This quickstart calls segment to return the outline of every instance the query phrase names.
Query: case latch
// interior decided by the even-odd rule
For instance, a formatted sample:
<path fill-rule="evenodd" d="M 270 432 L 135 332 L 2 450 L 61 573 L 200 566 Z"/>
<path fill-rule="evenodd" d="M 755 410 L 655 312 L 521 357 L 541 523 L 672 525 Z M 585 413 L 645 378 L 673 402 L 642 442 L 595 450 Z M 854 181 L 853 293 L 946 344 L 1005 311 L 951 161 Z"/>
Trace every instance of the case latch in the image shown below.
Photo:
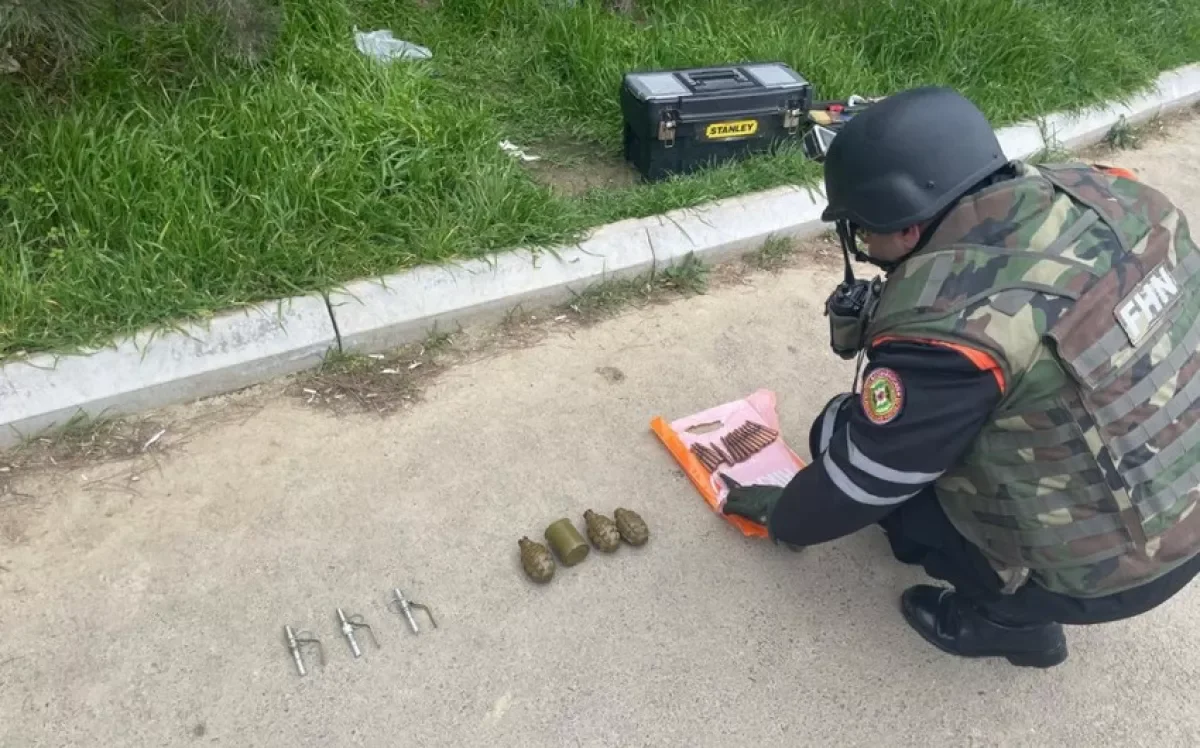
<path fill-rule="evenodd" d="M 672 112 L 667 112 L 663 114 L 658 127 L 658 139 L 664 143 L 665 147 L 670 148 L 674 146 L 678 124 L 677 116 Z"/>
<path fill-rule="evenodd" d="M 789 135 L 794 135 L 798 131 L 802 116 L 800 108 L 794 105 L 790 105 L 789 108 L 784 111 L 782 124 L 784 128 Z"/>

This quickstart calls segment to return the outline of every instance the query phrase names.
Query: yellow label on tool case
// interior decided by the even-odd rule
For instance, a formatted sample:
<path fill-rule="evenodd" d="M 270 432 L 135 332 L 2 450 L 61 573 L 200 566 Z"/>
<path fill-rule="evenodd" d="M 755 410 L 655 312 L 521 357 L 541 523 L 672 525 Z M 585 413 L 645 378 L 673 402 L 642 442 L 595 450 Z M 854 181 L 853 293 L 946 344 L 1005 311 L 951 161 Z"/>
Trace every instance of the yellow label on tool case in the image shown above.
<path fill-rule="evenodd" d="M 707 139 L 723 139 L 752 136 L 758 131 L 758 120 L 745 120 L 713 123 L 707 126 L 705 133 Z"/>

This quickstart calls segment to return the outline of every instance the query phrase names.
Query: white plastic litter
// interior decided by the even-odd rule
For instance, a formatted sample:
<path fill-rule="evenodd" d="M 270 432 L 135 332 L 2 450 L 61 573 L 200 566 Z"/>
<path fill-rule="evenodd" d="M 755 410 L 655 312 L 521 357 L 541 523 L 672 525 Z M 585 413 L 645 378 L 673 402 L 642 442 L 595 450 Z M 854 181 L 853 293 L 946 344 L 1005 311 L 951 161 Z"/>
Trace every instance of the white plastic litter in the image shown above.
<path fill-rule="evenodd" d="M 354 33 L 356 46 L 360 52 L 379 61 L 388 62 L 398 59 L 427 59 L 432 57 L 432 53 L 428 48 L 406 41 L 395 38 L 389 29 L 383 29 L 367 32 L 360 32 L 355 28 Z"/>
<path fill-rule="evenodd" d="M 541 159 L 540 156 L 529 154 L 521 148 L 507 140 L 499 142 L 500 147 L 509 154 L 526 162 L 537 161 Z"/>

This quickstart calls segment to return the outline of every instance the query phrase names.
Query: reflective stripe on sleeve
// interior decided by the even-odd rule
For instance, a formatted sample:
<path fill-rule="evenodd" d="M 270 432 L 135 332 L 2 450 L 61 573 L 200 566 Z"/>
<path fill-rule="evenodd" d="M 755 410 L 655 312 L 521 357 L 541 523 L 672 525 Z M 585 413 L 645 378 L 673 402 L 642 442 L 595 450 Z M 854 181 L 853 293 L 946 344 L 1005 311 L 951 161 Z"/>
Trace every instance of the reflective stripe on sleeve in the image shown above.
<path fill-rule="evenodd" d="M 944 471 L 934 473 L 897 470 L 877 462 L 866 455 L 858 448 L 850 437 L 849 429 L 846 429 L 846 437 L 849 460 L 852 466 L 873 477 L 886 482 L 908 486 L 928 484 L 941 476 Z"/>
<path fill-rule="evenodd" d="M 829 452 L 826 452 L 822 459 L 827 474 L 838 489 L 848 497 L 860 503 L 875 506 L 886 506 L 903 502 L 920 492 L 921 488 L 906 494 L 898 496 L 879 496 L 871 493 L 858 486 L 836 463 Z"/>
<path fill-rule="evenodd" d="M 834 429 L 836 428 L 837 414 L 842 404 L 853 395 L 851 393 L 843 393 L 835 398 L 827 407 L 823 415 L 819 439 L 819 451 L 822 455 L 827 451 L 832 440 Z"/>

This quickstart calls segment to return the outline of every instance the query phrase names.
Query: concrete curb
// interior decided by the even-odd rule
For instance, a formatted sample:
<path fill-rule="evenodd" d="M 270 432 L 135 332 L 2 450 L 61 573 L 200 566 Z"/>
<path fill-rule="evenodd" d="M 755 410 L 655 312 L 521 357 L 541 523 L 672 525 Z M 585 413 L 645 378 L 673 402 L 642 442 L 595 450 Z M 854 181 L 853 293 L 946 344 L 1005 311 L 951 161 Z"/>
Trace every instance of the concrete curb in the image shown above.
<path fill-rule="evenodd" d="M 423 267 L 377 280 L 358 280 L 328 295 L 344 351 L 367 353 L 388 349 L 421 338 L 437 325 L 463 323 L 498 316 L 521 303 L 548 304 L 569 299 L 571 294 L 602 280 L 644 274 L 653 268 L 671 265 L 691 252 L 713 262 L 755 248 L 772 236 L 806 237 L 824 230 L 820 218 L 823 200 L 798 187 L 784 187 L 646 218 L 626 220 L 600 227 L 579 244 L 550 253 L 535 253 L 524 249 L 497 254 L 487 260 L 475 260 L 448 266 Z"/>
<path fill-rule="evenodd" d="M 313 295 L 273 301 L 214 317 L 208 325 L 190 324 L 181 329 L 156 335 L 147 332 L 117 341 L 113 346 L 77 355 L 39 355 L 0 367 L 0 401 L 3 405 L 0 447 L 6 447 L 51 428 L 61 427 L 81 415 L 93 418 L 134 412 L 228 392 L 317 365 L 338 342 L 324 297 Z"/>
<path fill-rule="evenodd" d="M 1160 75 L 1156 82 L 1156 92 L 1138 95 L 1124 102 L 1117 102 L 1092 108 L 1078 114 L 1056 114 L 1043 119 L 1047 148 L 1073 150 L 1086 147 L 1102 140 L 1113 127 L 1124 121 L 1129 125 L 1139 125 L 1159 116 L 1200 103 L 1200 64 L 1192 64 Z"/>
<path fill-rule="evenodd" d="M 548 253 L 520 249 L 454 265 L 423 267 L 379 279 L 354 281 L 330 293 L 328 299 L 313 295 L 277 301 L 215 317 L 211 324 L 158 335 L 141 334 L 99 351 L 67 356 L 44 355 L 0 366 L 0 449 L 78 416 L 118 415 L 219 394 L 315 366 L 332 347 L 357 352 L 378 351 L 419 339 L 434 327 L 495 317 L 522 303 L 551 304 L 602 280 L 639 274 L 676 263 L 690 254 L 712 263 L 754 249 L 771 237 L 805 238 L 827 230 L 819 216 L 826 204 L 818 190 L 783 187 L 647 218 L 623 221 L 595 228 L 583 242 Z M 1007 157 L 1021 160 L 1044 150 L 1077 149 L 1096 143 L 1123 120 L 1132 126 L 1200 101 L 1200 63 L 1161 74 L 1155 91 L 1074 114 L 1059 114 L 1001 129 L 997 132 Z"/>

